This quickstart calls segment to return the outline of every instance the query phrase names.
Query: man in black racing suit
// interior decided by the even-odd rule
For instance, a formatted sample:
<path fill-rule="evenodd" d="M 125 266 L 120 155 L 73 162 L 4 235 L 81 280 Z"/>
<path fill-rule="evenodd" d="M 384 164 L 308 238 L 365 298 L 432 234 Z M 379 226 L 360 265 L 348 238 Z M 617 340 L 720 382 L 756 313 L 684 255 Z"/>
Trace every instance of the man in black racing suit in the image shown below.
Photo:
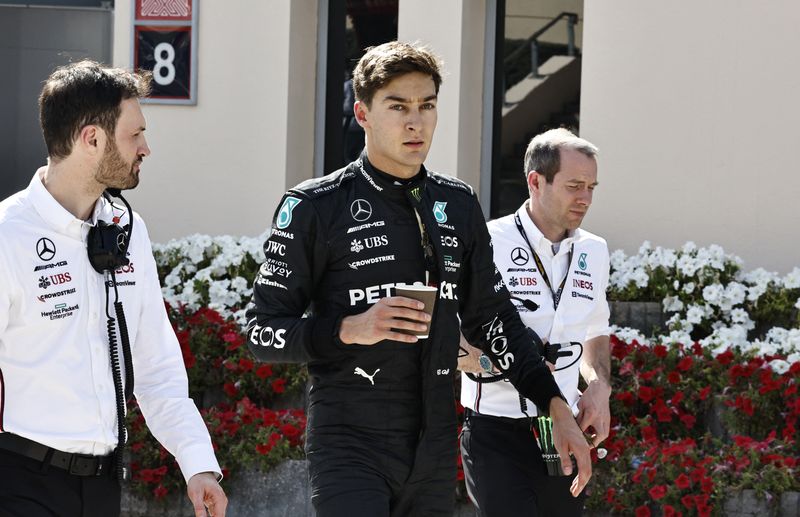
<path fill-rule="evenodd" d="M 471 188 L 459 180 L 426 170 L 423 164 L 436 123 L 435 103 L 441 78 L 436 58 L 425 48 L 394 42 L 371 49 L 360 61 L 354 73 L 356 116 L 368 135 L 366 149 L 357 161 L 325 177 L 306 181 L 285 194 L 273 219 L 272 231 L 264 246 L 266 258 L 254 283 L 253 303 L 248 308 L 248 343 L 260 360 L 279 362 L 306 362 L 311 376 L 306 447 L 314 506 L 319 516 L 453 515 L 457 447 L 454 387 L 460 328 L 469 341 L 482 349 L 519 390 L 554 417 L 559 450 L 574 453 L 580 472 L 573 490 L 579 493 L 591 475 L 588 446 L 543 359 L 538 355 L 494 264 L 490 240 L 479 204 Z M 420 302 L 393 295 L 393 285 L 423 283 L 439 286 L 427 339 L 400 333 L 396 329 L 422 330 L 427 324 Z"/>

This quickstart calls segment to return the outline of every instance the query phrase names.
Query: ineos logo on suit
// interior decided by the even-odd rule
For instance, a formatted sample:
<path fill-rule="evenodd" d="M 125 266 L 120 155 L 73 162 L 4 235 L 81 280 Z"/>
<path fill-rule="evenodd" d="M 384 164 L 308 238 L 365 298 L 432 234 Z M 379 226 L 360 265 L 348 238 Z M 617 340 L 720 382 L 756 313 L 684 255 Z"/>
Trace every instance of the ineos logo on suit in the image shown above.
<path fill-rule="evenodd" d="M 54 244 L 50 239 L 46 238 L 40 238 L 37 242 L 36 246 L 36 250 L 37 254 L 41 260 L 46 261 L 52 260 L 56 253 L 56 248 Z"/>
<path fill-rule="evenodd" d="M 449 247 L 453 247 L 457 248 L 459 245 L 458 239 L 456 236 L 442 235 L 441 238 L 441 242 L 442 246 Z"/>

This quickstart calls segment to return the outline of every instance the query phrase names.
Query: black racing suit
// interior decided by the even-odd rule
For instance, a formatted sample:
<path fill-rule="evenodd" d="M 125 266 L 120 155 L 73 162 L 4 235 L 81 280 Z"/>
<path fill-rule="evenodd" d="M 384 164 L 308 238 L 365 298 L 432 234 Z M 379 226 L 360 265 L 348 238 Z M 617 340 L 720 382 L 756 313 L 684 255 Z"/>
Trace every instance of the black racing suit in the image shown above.
<path fill-rule="evenodd" d="M 520 320 L 494 264 L 491 243 L 479 204 L 470 186 L 456 179 L 422 169 L 416 177 L 404 182 L 372 168 L 364 153 L 359 160 L 332 174 L 300 184 L 286 193 L 273 219 L 272 232 L 264 245 L 266 260 L 255 280 L 253 300 L 247 311 L 249 347 L 259 359 L 270 362 L 307 362 L 312 382 L 309 394 L 307 448 L 314 505 L 319 515 L 452 515 L 457 449 L 454 387 L 460 328 L 470 342 L 482 348 L 520 392 L 544 409 L 560 391 Z M 395 283 L 426 282 L 426 269 L 439 290 L 428 338 L 413 344 L 385 340 L 370 346 L 341 343 L 337 337 L 342 317 L 362 313 L 380 298 L 392 295 Z"/>

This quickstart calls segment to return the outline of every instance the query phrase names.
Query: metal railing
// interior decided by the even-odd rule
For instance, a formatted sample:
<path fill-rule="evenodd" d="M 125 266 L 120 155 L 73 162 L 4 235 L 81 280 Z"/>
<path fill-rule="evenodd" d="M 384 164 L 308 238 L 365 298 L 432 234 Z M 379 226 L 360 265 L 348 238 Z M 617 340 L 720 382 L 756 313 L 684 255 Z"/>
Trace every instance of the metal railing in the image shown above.
<path fill-rule="evenodd" d="M 528 46 L 530 47 L 531 67 L 531 77 L 536 78 L 542 77 L 538 71 L 538 61 L 539 47 L 538 38 L 562 19 L 567 19 L 567 35 L 568 39 L 567 48 L 567 55 L 571 56 L 575 56 L 575 26 L 578 22 L 578 14 L 569 12 L 562 12 L 541 28 L 535 32 L 528 38 L 516 49 L 504 59 L 504 70 L 509 64 L 514 62 L 518 57 Z"/>

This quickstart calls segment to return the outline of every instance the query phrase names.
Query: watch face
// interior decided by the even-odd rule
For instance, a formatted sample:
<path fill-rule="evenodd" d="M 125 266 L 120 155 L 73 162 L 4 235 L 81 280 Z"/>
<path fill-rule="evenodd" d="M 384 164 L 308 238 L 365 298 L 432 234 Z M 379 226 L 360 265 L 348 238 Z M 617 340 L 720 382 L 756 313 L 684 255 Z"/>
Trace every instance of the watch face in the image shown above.
<path fill-rule="evenodd" d="M 486 372 L 488 373 L 492 373 L 493 366 L 489 358 L 484 354 L 482 354 L 479 358 L 479 364 L 482 369 Z"/>

